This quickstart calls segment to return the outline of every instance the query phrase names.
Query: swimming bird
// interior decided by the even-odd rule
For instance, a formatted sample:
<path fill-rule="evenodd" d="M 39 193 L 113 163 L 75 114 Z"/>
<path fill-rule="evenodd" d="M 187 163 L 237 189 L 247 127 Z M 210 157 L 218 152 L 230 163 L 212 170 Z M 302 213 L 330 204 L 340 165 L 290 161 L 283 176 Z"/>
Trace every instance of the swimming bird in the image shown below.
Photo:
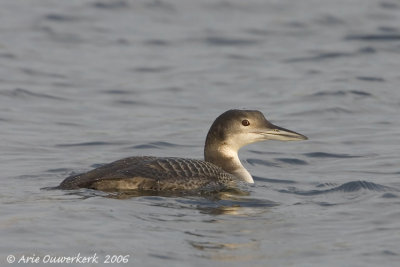
<path fill-rule="evenodd" d="M 66 190 L 70 189 L 87 188 L 105 191 L 122 191 L 129 190 L 152 191 L 203 191 L 210 192 L 235 187 L 239 181 L 254 183 L 252 176 L 243 166 L 238 156 L 239 149 L 248 144 L 268 140 L 290 141 L 295 140 L 306 140 L 307 137 L 293 131 L 279 127 L 269 122 L 259 110 L 241 110 L 233 109 L 223 113 L 214 121 L 207 135 L 204 150 L 204 160 L 169 157 L 137 156 L 123 159 L 110 163 L 85 173 L 71 176 L 65 179 L 57 188 Z"/>

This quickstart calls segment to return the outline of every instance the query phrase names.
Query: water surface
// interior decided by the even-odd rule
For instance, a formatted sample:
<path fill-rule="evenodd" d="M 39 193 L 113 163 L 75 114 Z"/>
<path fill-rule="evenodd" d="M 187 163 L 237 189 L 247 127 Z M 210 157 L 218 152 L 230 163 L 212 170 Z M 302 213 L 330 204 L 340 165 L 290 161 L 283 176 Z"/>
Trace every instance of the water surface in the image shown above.
<path fill-rule="evenodd" d="M 400 107 L 400 4 L 395 1 L 200 1 L 56 1 L 40 0 L 34 4 L 22 1 L 3 0 L 0 5 L 0 142 L 1 264 L 6 265 L 7 256 L 54 256 L 97 255 L 102 262 L 107 255 L 129 255 L 129 266 L 396 266 L 400 260 L 400 167 L 399 163 L 400 129 L 398 122 Z M 256 184 L 242 188 L 244 194 L 230 193 L 205 196 L 116 196 L 84 189 L 76 191 L 40 190 L 59 184 L 65 177 L 127 156 L 150 155 L 202 158 L 204 140 L 210 124 L 219 114 L 230 108 L 259 109 L 274 123 L 309 136 L 309 141 L 284 143 L 272 141 L 250 145 L 241 150 L 240 157 L 255 179 Z M 100 262 L 86 266 L 107 265 Z"/>

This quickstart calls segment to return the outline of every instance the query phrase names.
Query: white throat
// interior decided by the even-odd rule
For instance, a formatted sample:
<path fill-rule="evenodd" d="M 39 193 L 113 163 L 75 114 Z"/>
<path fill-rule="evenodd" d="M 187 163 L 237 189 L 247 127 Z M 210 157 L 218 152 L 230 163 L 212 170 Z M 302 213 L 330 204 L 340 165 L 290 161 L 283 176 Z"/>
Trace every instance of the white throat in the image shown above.
<path fill-rule="evenodd" d="M 232 173 L 234 175 L 244 181 L 248 183 L 254 184 L 254 181 L 250 173 L 242 166 L 238 169 Z"/>
<path fill-rule="evenodd" d="M 240 179 L 248 183 L 254 183 L 254 181 L 250 173 L 245 169 L 240 160 L 238 156 L 238 152 L 234 149 L 225 146 L 221 148 L 219 152 L 224 155 L 223 159 L 224 158 L 231 160 L 229 165 L 231 165 L 228 172 L 229 172 Z"/>

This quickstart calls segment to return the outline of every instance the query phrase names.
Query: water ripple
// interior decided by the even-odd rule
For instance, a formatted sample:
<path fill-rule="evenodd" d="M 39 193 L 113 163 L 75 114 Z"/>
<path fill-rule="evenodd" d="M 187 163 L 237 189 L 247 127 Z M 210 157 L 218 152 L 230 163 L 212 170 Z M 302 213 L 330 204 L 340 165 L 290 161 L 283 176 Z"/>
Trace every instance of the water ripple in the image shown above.
<path fill-rule="evenodd" d="M 384 82 L 385 80 L 383 78 L 379 77 L 362 76 L 361 76 L 358 76 L 357 79 L 359 80 L 373 82 Z"/>
<path fill-rule="evenodd" d="M 244 160 L 248 163 L 253 166 L 256 165 L 270 166 L 275 167 L 279 167 L 279 165 L 275 163 L 268 161 L 259 159 L 248 158 L 248 159 Z"/>
<path fill-rule="evenodd" d="M 111 89 L 109 90 L 104 90 L 103 93 L 115 95 L 122 95 L 131 94 L 132 92 L 127 90 L 115 89 Z"/>
<path fill-rule="evenodd" d="M 399 5 L 397 3 L 389 2 L 384 2 L 380 3 L 380 6 L 381 8 L 390 9 L 390 10 L 399 8 Z"/>
<path fill-rule="evenodd" d="M 217 46 L 242 46 L 255 45 L 259 43 L 260 42 L 259 40 L 251 39 L 236 38 L 220 37 L 214 36 L 216 37 L 208 37 L 204 40 L 207 44 Z"/>
<path fill-rule="evenodd" d="M 269 183 L 275 183 L 290 184 L 294 184 L 298 182 L 291 180 L 277 179 L 267 178 L 255 176 L 253 176 L 254 180 L 257 181 L 261 181 Z"/>
<path fill-rule="evenodd" d="M 124 105 L 142 105 L 142 106 L 147 104 L 147 103 L 143 101 L 130 100 L 124 99 L 126 100 L 119 100 L 115 101 L 116 103 Z"/>
<path fill-rule="evenodd" d="M 343 96 L 350 95 L 365 96 L 365 97 L 369 96 L 373 96 L 372 94 L 364 91 L 356 90 L 351 90 L 347 91 L 341 90 L 337 90 L 335 91 L 320 91 L 313 94 L 310 96 L 318 96 L 316 97 L 323 96 Z M 359 79 L 362 77 L 356 77 Z"/>
<path fill-rule="evenodd" d="M 279 192 L 283 193 L 287 193 L 306 196 L 320 195 L 323 194 L 335 192 L 346 192 L 344 193 L 354 192 L 362 190 L 375 191 L 375 192 L 394 191 L 398 191 L 397 189 L 367 181 L 353 181 L 341 185 L 339 186 L 324 190 L 309 190 L 305 191 L 301 190 L 297 190 L 296 188 L 292 188 L 288 190 L 287 189 L 279 190 Z"/>
<path fill-rule="evenodd" d="M 306 62 L 318 62 L 333 59 L 345 57 L 349 57 L 366 54 L 371 54 L 376 52 L 376 49 L 375 49 L 371 47 L 365 47 L 353 52 L 320 52 L 313 56 L 309 56 L 290 58 L 283 61 L 287 63 Z"/>
<path fill-rule="evenodd" d="M 286 163 L 296 165 L 306 165 L 309 164 L 305 161 L 299 159 L 293 158 L 276 158 L 276 160 Z"/>
<path fill-rule="evenodd" d="M 14 59 L 18 57 L 17 56 L 13 54 L 9 53 L 0 53 L 0 58 Z"/>
<path fill-rule="evenodd" d="M 332 191 L 353 192 L 357 191 L 365 189 L 365 190 L 376 191 L 384 191 L 393 190 L 389 187 L 385 186 L 371 182 L 365 181 L 353 181 L 341 185 L 328 191 Z"/>
<path fill-rule="evenodd" d="M 245 163 L 246 162 L 253 166 L 256 165 L 260 165 L 272 167 L 279 167 L 279 164 L 269 161 L 265 160 L 252 158 L 247 158 L 249 159 L 245 159 Z M 294 165 L 306 165 L 309 164 L 305 161 L 299 159 L 293 158 L 277 158 L 274 160 L 281 162 Z"/>
<path fill-rule="evenodd" d="M 399 41 L 400 39 L 400 34 L 366 34 L 364 35 L 349 35 L 345 37 L 345 40 L 351 40 L 370 41 Z"/>
<path fill-rule="evenodd" d="M 362 156 L 357 156 L 346 154 L 338 154 L 322 152 L 312 152 L 310 153 L 305 153 L 302 155 L 308 156 L 306 157 L 319 158 L 355 158 L 360 157 Z"/>
<path fill-rule="evenodd" d="M 78 19 L 72 16 L 60 14 L 49 14 L 45 16 L 46 19 L 51 21 L 64 22 L 76 21 Z"/>
<path fill-rule="evenodd" d="M 23 68 L 20 68 L 23 73 L 32 76 L 39 76 L 46 77 L 57 78 L 66 79 L 67 77 L 65 75 L 56 73 L 51 73 L 43 71 L 41 71 L 34 69 L 26 67 L 21 67 Z"/>
<path fill-rule="evenodd" d="M 319 53 L 319 54 L 315 56 L 303 57 L 293 58 L 284 60 L 284 62 L 289 63 L 301 62 L 305 62 L 309 61 L 316 62 L 325 60 L 329 59 L 333 59 L 343 57 L 349 57 L 354 55 L 354 53 L 336 52 L 328 52 L 326 53 Z"/>
<path fill-rule="evenodd" d="M 92 142 L 75 143 L 63 144 L 56 144 L 57 147 L 72 147 L 89 146 L 99 146 L 116 145 L 120 145 L 125 143 L 119 142 L 114 142 L 98 141 L 94 141 Z"/>
<path fill-rule="evenodd" d="M 156 142 L 152 142 L 145 144 L 137 145 L 130 148 L 137 149 L 147 149 L 156 148 L 160 149 L 162 148 L 179 147 L 192 147 L 188 145 L 186 145 L 176 144 L 162 141 L 158 141 Z"/>
<path fill-rule="evenodd" d="M 391 193 L 386 193 L 381 196 L 383 198 L 398 198 L 399 196 L 395 194 Z"/>
<path fill-rule="evenodd" d="M 65 100 L 65 98 L 60 97 L 47 94 L 40 93 L 36 93 L 26 89 L 18 88 L 16 88 L 12 90 L 5 90 L 0 92 L 0 95 L 9 96 L 7 97 L 24 98 L 33 98 L 31 97 L 48 99 L 59 100 Z"/>
<path fill-rule="evenodd" d="M 338 114 L 350 114 L 354 113 L 354 112 L 348 109 L 340 107 L 330 107 L 332 108 L 327 108 L 315 109 L 297 112 L 295 113 L 293 113 L 293 115 L 300 116 L 308 116 L 318 114 L 331 114 L 329 113 Z"/>
<path fill-rule="evenodd" d="M 118 0 L 120 1 L 100 1 L 93 3 L 93 7 L 103 9 L 110 9 L 125 8 L 129 7 L 128 2 L 123 0 Z"/>
<path fill-rule="evenodd" d="M 53 169 L 48 169 L 47 172 L 54 173 L 64 173 L 71 172 L 71 169 L 67 168 L 57 168 Z"/>
<path fill-rule="evenodd" d="M 145 41 L 144 42 L 145 45 L 160 46 L 169 46 L 170 44 L 171 43 L 165 40 L 159 39 L 149 39 Z"/>
<path fill-rule="evenodd" d="M 133 69 L 134 72 L 147 73 L 159 73 L 167 71 L 171 69 L 171 67 L 167 66 L 161 66 L 157 67 L 138 67 Z"/>

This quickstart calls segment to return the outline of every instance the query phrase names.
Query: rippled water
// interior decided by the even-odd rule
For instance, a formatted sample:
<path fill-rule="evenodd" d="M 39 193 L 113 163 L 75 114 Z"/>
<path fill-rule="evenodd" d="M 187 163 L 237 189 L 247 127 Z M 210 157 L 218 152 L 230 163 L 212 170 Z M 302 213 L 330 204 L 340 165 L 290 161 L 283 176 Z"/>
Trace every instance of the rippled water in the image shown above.
<path fill-rule="evenodd" d="M 400 3 L 396 1 L 238 1 L 123 1 L 25 1 L 3 0 L 0 4 L 0 136 L 1 265 L 7 264 L 7 256 L 39 256 L 41 261 L 46 256 L 99 256 L 99 264 L 93 263 L 85 266 L 101 266 L 107 255 L 130 255 L 128 264 L 112 264 L 122 266 L 396 266 L 400 260 L 400 166 L 399 162 L 400 138 L 399 114 L 400 108 Z M 88 190 L 66 191 L 40 189 L 58 185 L 65 177 L 127 156 L 150 155 L 202 158 L 203 143 L 209 126 L 216 116 L 230 108 L 260 109 L 272 122 L 308 136 L 310 140 L 302 142 L 267 142 L 250 145 L 241 150 L 240 157 L 255 179 L 255 185 L 242 188 L 242 192 L 223 193 L 210 196 L 143 196 L 113 195 Z"/>

